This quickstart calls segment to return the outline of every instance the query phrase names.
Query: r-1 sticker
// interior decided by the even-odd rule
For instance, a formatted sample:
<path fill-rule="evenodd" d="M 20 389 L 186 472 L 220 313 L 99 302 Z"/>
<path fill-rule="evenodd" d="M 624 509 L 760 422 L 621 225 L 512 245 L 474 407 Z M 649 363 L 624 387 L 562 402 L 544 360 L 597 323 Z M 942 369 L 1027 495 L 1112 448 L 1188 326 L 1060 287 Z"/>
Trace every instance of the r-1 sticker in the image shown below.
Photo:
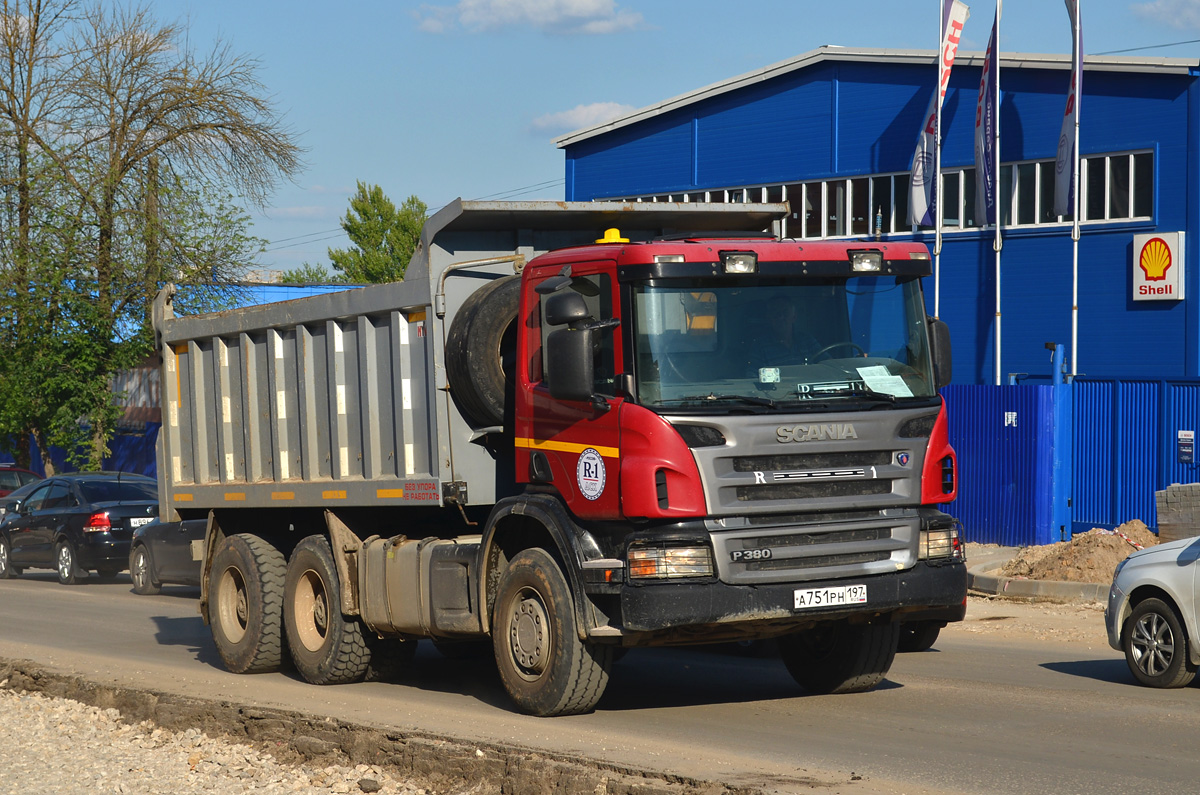
<path fill-rule="evenodd" d="M 604 490 L 606 479 L 606 471 L 602 456 L 594 448 L 588 448 L 581 453 L 577 466 L 577 481 L 581 492 L 585 498 L 590 501 L 595 500 L 600 497 Z"/>

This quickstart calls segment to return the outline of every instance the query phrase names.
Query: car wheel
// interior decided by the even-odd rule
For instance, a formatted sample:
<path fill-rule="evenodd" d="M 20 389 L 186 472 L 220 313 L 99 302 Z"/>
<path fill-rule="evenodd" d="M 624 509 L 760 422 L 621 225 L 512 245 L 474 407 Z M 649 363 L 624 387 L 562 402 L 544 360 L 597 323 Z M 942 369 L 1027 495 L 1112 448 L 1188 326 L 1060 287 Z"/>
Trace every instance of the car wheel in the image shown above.
<path fill-rule="evenodd" d="M 134 592 L 141 595 L 153 595 L 161 592 L 161 583 L 157 582 L 154 578 L 148 553 L 143 544 L 137 544 L 130 555 L 129 569 Z"/>
<path fill-rule="evenodd" d="M 608 683 L 613 647 L 581 642 L 578 636 L 571 592 L 558 564 L 545 550 L 534 548 L 519 553 L 510 561 L 499 583 L 492 620 L 493 647 L 501 680 L 510 697 L 523 712 L 540 716 L 579 714 L 590 711 L 600 699 Z"/>
<path fill-rule="evenodd" d="M 0 579 L 10 579 L 20 572 L 15 571 L 11 565 L 10 558 L 10 548 L 8 539 L 4 537 L 0 536 Z"/>
<path fill-rule="evenodd" d="M 1196 676 L 1197 668 L 1190 663 L 1186 633 L 1174 609 L 1162 600 L 1151 598 L 1139 603 L 1125 623 L 1122 633 L 1122 641 L 1128 666 L 1138 681 L 1145 685 L 1160 688 L 1176 688 L 1186 686 Z"/>
<path fill-rule="evenodd" d="M 283 633 L 282 628 L 283 598 L 286 563 L 282 553 L 263 538 L 250 534 L 237 534 L 222 540 L 213 557 L 209 581 L 209 613 L 214 643 L 227 669 L 234 673 L 260 673 L 278 670 L 282 662 Z"/>
<path fill-rule="evenodd" d="M 869 691 L 885 678 L 896 653 L 899 641 L 899 623 L 853 624 L 837 622 L 819 625 L 815 628 L 779 638 L 781 656 L 790 674 L 807 691 L 814 694 L 851 693 Z"/>
<path fill-rule="evenodd" d="M 941 626 L 940 622 L 920 621 L 901 625 L 898 651 L 906 653 L 926 651 L 932 647 L 939 637 Z"/>
<path fill-rule="evenodd" d="M 340 583 L 328 541 L 323 536 L 308 536 L 297 545 L 288 563 L 284 597 L 284 619 L 288 644 L 294 664 L 305 680 L 314 684 L 341 684 L 361 681 L 367 673 L 370 661 L 370 652 L 359 620 L 342 615 Z"/>
<path fill-rule="evenodd" d="M 60 540 L 56 546 L 55 556 L 56 568 L 59 583 L 65 585 L 76 585 L 86 573 L 79 569 L 75 552 L 71 543 L 65 540 Z"/>

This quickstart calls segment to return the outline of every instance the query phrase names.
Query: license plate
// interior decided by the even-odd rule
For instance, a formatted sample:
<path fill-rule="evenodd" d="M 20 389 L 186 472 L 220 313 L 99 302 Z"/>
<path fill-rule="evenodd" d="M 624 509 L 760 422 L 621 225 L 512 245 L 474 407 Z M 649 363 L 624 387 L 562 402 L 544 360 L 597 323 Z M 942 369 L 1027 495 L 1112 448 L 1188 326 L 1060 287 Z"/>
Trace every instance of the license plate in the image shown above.
<path fill-rule="evenodd" d="M 863 604 L 867 602 L 867 588 L 865 584 L 855 584 L 832 588 L 800 589 L 794 591 L 794 608 L 798 610 L 811 608 L 837 606 L 855 604 Z"/>
<path fill-rule="evenodd" d="M 152 517 L 134 517 L 129 519 L 129 524 L 131 529 L 135 529 L 144 525 L 148 524 L 152 521 Z"/>

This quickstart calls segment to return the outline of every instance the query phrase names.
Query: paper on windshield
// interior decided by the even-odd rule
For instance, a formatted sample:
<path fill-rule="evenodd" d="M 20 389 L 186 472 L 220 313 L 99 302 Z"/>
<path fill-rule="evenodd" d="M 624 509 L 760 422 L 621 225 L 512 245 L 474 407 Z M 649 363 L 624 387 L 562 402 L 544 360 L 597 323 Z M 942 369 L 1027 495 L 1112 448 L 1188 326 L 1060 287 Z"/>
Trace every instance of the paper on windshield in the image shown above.
<path fill-rule="evenodd" d="M 867 387 L 873 391 L 899 397 L 913 397 L 913 394 L 901 376 L 891 374 L 886 366 L 877 365 L 857 368 L 858 373 Z"/>

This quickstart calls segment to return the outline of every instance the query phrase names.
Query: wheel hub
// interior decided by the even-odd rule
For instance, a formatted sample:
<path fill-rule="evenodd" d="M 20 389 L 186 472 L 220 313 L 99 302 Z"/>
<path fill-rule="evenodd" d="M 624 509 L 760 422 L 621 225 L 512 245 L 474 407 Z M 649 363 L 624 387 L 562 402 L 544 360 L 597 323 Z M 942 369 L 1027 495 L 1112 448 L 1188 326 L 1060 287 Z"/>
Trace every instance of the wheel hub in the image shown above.
<path fill-rule="evenodd" d="M 513 612 L 510 624 L 510 642 L 513 658 L 527 673 L 535 675 L 541 674 L 545 669 L 549 654 L 547 628 L 548 618 L 541 600 L 530 595 L 518 601 Z"/>

